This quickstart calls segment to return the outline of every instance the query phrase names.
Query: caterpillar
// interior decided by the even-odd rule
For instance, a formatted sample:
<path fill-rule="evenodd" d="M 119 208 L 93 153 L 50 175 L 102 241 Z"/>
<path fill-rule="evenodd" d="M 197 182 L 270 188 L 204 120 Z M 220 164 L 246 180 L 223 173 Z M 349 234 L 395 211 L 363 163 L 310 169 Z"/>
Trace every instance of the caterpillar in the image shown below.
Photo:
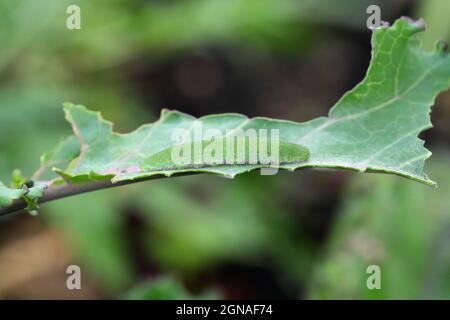
<path fill-rule="evenodd" d="M 235 145 L 231 151 L 227 149 L 225 143 L 217 142 L 219 147 L 214 148 L 214 142 L 208 141 L 200 141 L 200 148 L 195 148 L 193 143 L 187 143 L 167 148 L 152 155 L 143 161 L 140 168 L 145 171 L 168 171 L 197 169 L 228 166 L 249 166 L 251 165 L 259 167 L 277 167 L 281 165 L 300 163 L 307 161 L 310 155 L 308 148 L 302 145 L 281 141 L 277 142 L 276 150 L 270 150 L 270 157 L 267 149 L 262 150 L 261 146 L 264 141 L 260 141 L 252 151 L 246 148 L 242 151 Z M 183 150 L 185 158 L 173 159 Z M 208 158 L 215 158 L 213 160 Z"/>

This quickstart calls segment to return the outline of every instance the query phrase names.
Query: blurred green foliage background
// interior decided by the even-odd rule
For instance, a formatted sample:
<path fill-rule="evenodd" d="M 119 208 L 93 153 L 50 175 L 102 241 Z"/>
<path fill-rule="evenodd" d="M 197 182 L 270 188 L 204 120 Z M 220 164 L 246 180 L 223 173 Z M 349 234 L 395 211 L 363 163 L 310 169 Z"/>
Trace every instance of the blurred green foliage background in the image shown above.
<path fill-rule="evenodd" d="M 396 177 L 335 172 L 306 171 L 280 174 L 271 177 L 248 174 L 231 181 L 213 176 L 197 176 L 161 180 L 83 195 L 43 205 L 37 219 L 22 213 L 0 218 L 0 298 L 84 298 L 153 299 L 204 298 L 379 299 L 450 298 L 450 93 L 439 96 L 432 115 L 435 127 L 423 135 L 434 154 L 426 169 L 440 187 L 435 189 Z M 132 130 L 141 124 L 154 121 L 163 107 L 172 108 L 198 116 L 211 113 L 234 112 L 303 121 L 325 114 L 338 98 L 362 79 L 370 59 L 370 32 L 366 27 L 366 8 L 370 3 L 381 6 L 383 19 L 391 21 L 403 15 L 425 18 L 429 29 L 421 37 L 426 48 L 431 48 L 437 39 L 450 40 L 449 0 L 402 1 L 348 0 L 251 0 L 93 0 L 1 0 L 0 6 L 0 177 L 6 183 L 13 169 L 20 168 L 28 176 L 39 166 L 39 156 L 71 131 L 63 119 L 61 104 L 66 101 L 80 103 L 101 111 L 121 133 Z M 81 265 L 84 285 L 80 292 L 66 289 L 66 267 L 71 264 Z M 372 264 L 380 265 L 382 272 L 382 290 L 368 290 L 366 268 Z M 66 9 L 72 3 L 81 7 L 82 30 L 68 30 Z"/>

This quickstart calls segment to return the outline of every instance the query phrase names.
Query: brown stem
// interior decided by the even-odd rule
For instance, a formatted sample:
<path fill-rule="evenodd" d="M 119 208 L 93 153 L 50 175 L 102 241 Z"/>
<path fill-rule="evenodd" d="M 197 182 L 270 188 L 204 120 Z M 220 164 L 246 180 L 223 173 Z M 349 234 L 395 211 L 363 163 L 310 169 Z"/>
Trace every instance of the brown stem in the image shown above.
<path fill-rule="evenodd" d="M 140 182 L 157 179 L 165 178 L 165 176 L 159 175 L 138 179 L 113 183 L 109 180 L 106 180 L 91 182 L 76 184 L 67 184 L 60 186 L 50 188 L 44 191 L 43 196 L 39 200 L 39 205 L 50 201 L 85 193 L 102 189 L 106 189 Z M 12 213 L 23 210 L 28 206 L 23 199 L 19 199 L 14 201 L 11 205 L 0 209 L 0 216 L 6 215 Z M 187 175 L 196 173 L 184 173 L 182 174 L 175 175 L 171 177 Z"/>

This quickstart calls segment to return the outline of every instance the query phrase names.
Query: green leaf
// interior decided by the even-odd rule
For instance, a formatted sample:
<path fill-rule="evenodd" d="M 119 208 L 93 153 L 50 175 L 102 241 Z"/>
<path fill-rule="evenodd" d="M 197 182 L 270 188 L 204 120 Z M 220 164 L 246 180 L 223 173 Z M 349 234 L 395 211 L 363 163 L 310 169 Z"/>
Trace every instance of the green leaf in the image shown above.
<path fill-rule="evenodd" d="M 415 34 L 423 29 L 423 21 L 413 22 L 408 19 L 400 19 L 391 28 L 380 28 L 374 31 L 372 43 L 373 48 L 371 64 L 364 80 L 352 90 L 344 95 L 332 109 L 328 117 L 316 119 L 300 126 L 302 132 L 297 140 L 309 148 L 311 153 L 311 159 L 300 167 L 321 167 L 342 168 L 362 172 L 366 171 L 396 174 L 431 185 L 435 184 L 423 171 L 424 161 L 432 154 L 423 147 L 423 141 L 417 137 L 420 132 L 431 127 L 429 115 L 430 109 L 436 96 L 450 86 L 450 60 L 443 47 L 440 43 L 432 54 L 421 50 Z"/>
<path fill-rule="evenodd" d="M 423 21 L 414 22 L 401 18 L 392 27 L 376 29 L 373 38 L 373 59 L 366 77 L 355 89 L 346 94 L 333 108 L 328 118 L 322 117 L 303 124 L 264 118 L 249 119 L 242 115 L 230 114 L 206 116 L 199 119 L 174 111 L 163 111 L 160 120 L 153 124 L 144 126 L 129 135 L 119 135 L 112 132 L 112 124 L 103 120 L 100 116 L 80 106 L 66 105 L 66 116 L 82 143 L 82 156 L 67 170 L 59 171 L 71 179 L 83 176 L 99 177 L 110 171 L 114 182 L 160 174 L 169 176 L 180 171 L 196 171 L 216 173 L 231 177 L 255 168 L 248 166 L 234 166 L 211 168 L 172 170 L 146 170 L 142 163 L 153 155 L 171 147 L 174 143 L 167 138 L 177 128 L 191 128 L 200 121 L 204 128 L 213 127 L 221 130 L 239 127 L 243 129 L 255 128 L 280 129 L 280 141 L 307 146 L 310 151 L 309 161 L 282 165 L 281 169 L 293 169 L 309 167 L 343 168 L 361 172 L 370 171 L 393 173 L 429 184 L 434 184 L 423 171 L 424 160 L 431 155 L 423 146 L 423 141 L 417 138 L 420 132 L 430 127 L 429 111 L 437 94 L 449 87 L 450 73 L 450 60 L 440 44 L 434 53 L 426 53 L 420 50 L 415 34 L 423 29 Z"/>
<path fill-rule="evenodd" d="M 42 182 L 35 182 L 33 187 L 31 188 L 27 187 L 27 185 L 23 185 L 22 189 L 24 189 L 25 193 L 22 198 L 24 198 L 23 199 L 27 205 L 25 209 L 33 216 L 37 215 L 37 211 L 39 207 L 38 204 L 39 200 L 43 195 L 44 190 L 47 188 L 47 184 Z"/>
<path fill-rule="evenodd" d="M 62 139 L 54 149 L 49 152 L 45 153 L 41 156 L 41 165 L 38 171 L 35 172 L 33 176 L 33 180 L 49 178 L 50 174 L 52 174 L 52 168 L 56 166 L 60 167 L 69 165 L 72 160 L 79 156 L 80 152 L 80 145 L 78 141 L 75 136 L 69 136 L 68 138 Z"/>
<path fill-rule="evenodd" d="M 205 172 L 230 177 L 266 166 L 259 164 L 224 165 L 220 164 L 213 166 L 202 161 L 194 166 L 173 166 L 168 156 L 175 146 L 171 136 L 175 129 L 187 129 L 193 131 L 200 126 L 205 130 L 213 128 L 225 133 L 227 129 L 268 129 L 278 129 L 280 141 L 280 169 L 321 168 L 345 169 L 360 172 L 376 172 L 397 174 L 429 185 L 435 185 L 423 171 L 424 161 L 432 154 L 423 146 L 424 142 L 418 138 L 420 132 L 431 127 L 429 112 L 436 96 L 450 86 L 450 59 L 442 43 L 438 44 L 434 52 L 428 53 L 421 49 L 416 34 L 425 28 L 422 20 L 415 22 L 407 18 L 396 20 L 392 27 L 381 27 L 374 31 L 372 41 L 372 60 L 365 79 L 352 90 L 344 95 L 331 110 L 328 117 L 321 117 L 305 123 L 300 123 L 259 117 L 250 119 L 243 115 L 235 114 L 208 115 L 197 119 L 181 112 L 164 110 L 157 122 L 145 125 L 128 134 L 114 133 L 112 123 L 104 120 L 99 113 L 93 112 L 80 105 L 64 104 L 66 118 L 71 125 L 80 145 L 79 153 L 72 159 L 63 157 L 63 163 L 71 162 L 68 166 L 57 165 L 55 170 L 66 182 L 78 183 L 99 181 L 125 182 L 157 175 L 170 176 L 175 174 Z M 71 150 L 62 154 L 74 154 L 77 149 L 72 139 L 72 146 L 60 145 L 60 150 Z M 62 180 L 55 180 L 52 184 L 59 184 Z M 48 165 L 53 161 L 43 160 Z"/>
<path fill-rule="evenodd" d="M 14 200 L 19 199 L 25 194 L 25 190 L 21 189 L 14 189 L 6 187 L 0 180 L 0 208 L 2 207 L 6 207 L 12 204 Z"/>
<path fill-rule="evenodd" d="M 18 188 L 22 188 L 23 185 L 27 183 L 27 179 L 23 176 L 20 170 L 16 169 L 15 169 L 12 174 L 12 184 L 11 182 L 12 187 L 18 189 Z"/>
<path fill-rule="evenodd" d="M 114 132 L 112 123 L 104 120 L 99 113 L 90 111 L 83 106 L 66 103 L 64 107 L 66 118 L 71 125 L 81 145 L 80 155 L 65 169 L 55 169 L 66 181 L 79 182 L 112 178 L 112 182 L 117 182 L 138 179 L 158 175 L 171 176 L 175 174 L 190 172 L 202 172 L 213 173 L 229 177 L 233 177 L 238 174 L 268 166 L 260 163 L 250 165 L 248 161 L 243 164 L 227 164 L 223 163 L 215 165 L 204 161 L 195 165 L 175 165 L 171 160 L 171 150 L 178 144 L 170 138 L 174 130 L 185 129 L 195 135 L 196 128 L 205 132 L 209 129 L 217 129 L 225 136 L 226 130 L 269 129 L 278 129 L 272 124 L 287 123 L 282 121 L 262 118 L 250 119 L 243 115 L 235 114 L 210 115 L 197 119 L 189 115 L 176 111 L 163 110 L 160 119 L 155 123 L 142 126 L 135 131 L 128 134 L 119 134 Z M 304 146 L 284 140 L 289 137 L 280 137 L 279 149 L 281 169 L 291 169 L 292 165 L 298 165 L 308 159 L 310 153 Z M 198 141 L 204 146 L 211 143 L 193 138 L 193 142 Z M 251 154 L 247 147 L 243 158 L 248 159 Z M 233 154 L 239 153 L 234 149 Z M 224 150 L 222 155 L 226 155 Z"/>
<path fill-rule="evenodd" d="M 47 188 L 47 184 L 42 182 L 36 182 L 33 187 L 29 187 L 25 184 L 22 185 L 22 187 L 8 188 L 0 181 L 0 208 L 7 207 L 13 204 L 14 200 L 23 199 L 26 204 L 26 209 L 33 215 L 37 215 L 38 203 L 39 199 L 43 196 L 43 191 Z M 14 173 L 18 174 L 18 170 Z"/>

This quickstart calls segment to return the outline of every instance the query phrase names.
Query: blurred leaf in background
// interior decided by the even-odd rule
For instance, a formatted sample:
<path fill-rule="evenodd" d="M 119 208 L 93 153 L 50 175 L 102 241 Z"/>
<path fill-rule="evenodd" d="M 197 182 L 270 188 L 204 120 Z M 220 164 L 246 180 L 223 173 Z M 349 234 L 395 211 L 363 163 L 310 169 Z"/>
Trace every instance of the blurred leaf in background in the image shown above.
<path fill-rule="evenodd" d="M 123 197 L 115 190 L 106 190 L 93 194 L 85 195 L 78 198 L 70 198 L 48 204 L 45 214 L 50 226 L 55 228 L 63 234 L 67 243 L 77 256 L 81 257 L 82 264 L 89 272 L 90 276 L 96 279 L 99 286 L 107 292 L 119 292 L 128 286 L 134 277 L 134 271 L 131 263 L 132 259 L 127 245 L 126 232 L 124 225 L 124 217 L 120 210 L 120 205 L 123 201 Z"/>
<path fill-rule="evenodd" d="M 382 176 L 361 176 L 354 180 L 350 187 L 329 240 L 322 261 L 316 265 L 310 289 L 310 298 L 319 299 L 417 299 L 422 298 L 449 299 L 448 276 L 449 265 L 447 236 L 450 219 L 450 203 L 447 198 L 450 191 L 450 177 L 448 169 L 449 157 L 436 155 L 430 166 L 430 173 L 440 179 L 439 189 L 429 188 L 416 184 L 411 184 L 406 181 Z M 367 277 L 366 270 L 369 265 L 378 265 L 381 269 L 381 290 L 369 290 L 366 285 Z M 436 281 L 437 276 L 442 282 Z"/>
<path fill-rule="evenodd" d="M 311 248 L 308 248 L 307 239 L 297 244 L 294 239 L 298 235 L 298 231 L 292 227 L 292 216 L 281 207 L 279 199 L 266 196 L 272 191 L 275 195 L 281 191 L 280 178 L 271 179 L 271 183 L 262 184 L 260 175 L 254 174 L 245 176 L 232 182 L 212 177 L 196 177 L 182 178 L 186 181 L 161 181 L 158 185 L 150 184 L 140 191 L 141 196 L 137 201 L 149 222 L 149 229 L 146 233 L 149 253 L 160 261 L 161 265 L 171 267 L 202 270 L 206 269 L 212 264 L 228 259 L 237 259 L 249 262 L 260 259 L 265 253 L 273 263 L 295 275 L 307 273 L 311 257 Z M 178 201 L 170 201 L 175 196 Z"/>
<path fill-rule="evenodd" d="M 140 284 L 136 287 L 131 289 L 125 294 L 124 298 L 130 300 L 193 300 L 198 299 L 205 300 L 218 299 L 219 295 L 213 291 L 208 292 L 198 295 L 194 295 L 188 292 L 179 281 L 172 277 L 166 276 L 167 277 L 162 277 Z"/>

